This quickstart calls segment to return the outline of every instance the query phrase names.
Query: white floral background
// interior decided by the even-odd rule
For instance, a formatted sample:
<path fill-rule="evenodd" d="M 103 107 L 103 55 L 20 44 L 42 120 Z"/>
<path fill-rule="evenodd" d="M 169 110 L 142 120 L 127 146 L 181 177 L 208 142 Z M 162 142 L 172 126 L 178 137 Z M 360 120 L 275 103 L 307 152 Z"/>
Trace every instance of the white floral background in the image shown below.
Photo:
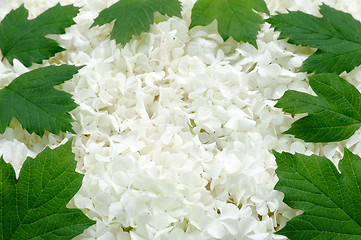
<path fill-rule="evenodd" d="M 269 24 L 263 24 L 257 40 L 258 50 L 248 43 L 239 43 L 231 39 L 224 42 L 217 31 L 215 22 L 208 26 L 188 30 L 192 6 L 196 0 L 182 0 L 182 19 L 176 17 L 170 18 L 156 14 L 156 24 L 151 26 L 149 33 L 143 33 L 124 46 L 118 45 L 109 36 L 112 24 L 88 29 L 101 10 L 113 4 L 117 0 L 60 0 L 61 5 L 72 4 L 82 7 L 74 25 L 66 30 L 66 34 L 51 37 L 57 40 L 66 50 L 40 65 L 35 64 L 27 70 L 18 60 L 12 67 L 6 60 L 0 63 L 0 87 L 4 87 L 16 77 L 32 69 L 51 64 L 64 64 L 86 65 L 74 78 L 60 87 L 71 94 L 79 106 L 73 111 L 75 135 L 62 133 L 59 137 L 48 133 L 42 138 L 28 134 L 15 119 L 4 134 L 0 135 L 0 151 L 6 162 L 10 162 L 18 173 L 27 156 L 35 157 L 45 146 L 55 147 L 74 136 L 73 151 L 76 155 L 77 171 L 84 174 L 83 185 L 68 206 L 80 208 L 89 218 L 98 222 L 75 239 L 96 239 L 101 240 L 124 239 L 170 239 L 174 240 L 193 239 L 240 239 L 244 240 L 287 239 L 273 233 L 299 212 L 291 209 L 282 202 L 283 194 L 273 189 L 278 179 L 275 174 L 276 164 L 271 150 L 316 154 L 328 157 L 336 164 L 341 157 L 345 146 L 361 156 L 361 130 L 348 140 L 339 143 L 321 144 L 306 143 L 289 135 L 281 135 L 299 115 L 294 118 L 274 107 L 276 102 L 272 100 L 281 97 L 288 88 L 311 93 L 306 74 L 298 71 L 302 63 L 315 50 L 291 45 L 284 40 L 277 40 L 279 33 L 270 28 Z M 321 2 L 350 13 L 357 19 L 361 20 L 361 0 L 266 0 L 271 13 L 299 10 L 319 16 L 318 7 Z M 0 0 L 0 22 L 9 11 L 24 2 L 32 19 L 59 1 L 53 0 Z M 343 76 L 361 90 L 361 67 Z"/>

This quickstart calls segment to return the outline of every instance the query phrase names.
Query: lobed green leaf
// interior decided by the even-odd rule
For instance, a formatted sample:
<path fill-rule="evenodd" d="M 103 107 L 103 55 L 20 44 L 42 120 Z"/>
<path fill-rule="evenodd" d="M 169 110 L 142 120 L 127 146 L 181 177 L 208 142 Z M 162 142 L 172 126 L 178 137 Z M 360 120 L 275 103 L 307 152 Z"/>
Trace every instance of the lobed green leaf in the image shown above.
<path fill-rule="evenodd" d="M 306 60 L 300 71 L 311 73 L 335 73 L 339 74 L 345 71 L 349 72 L 361 64 L 361 23 L 353 18 L 350 14 L 334 9 L 323 3 L 320 7 L 321 18 L 310 15 L 299 11 L 295 12 L 290 12 L 286 14 L 278 14 L 266 20 L 275 30 L 280 31 L 280 39 L 286 39 L 290 43 L 317 48 L 317 51 Z"/>
<path fill-rule="evenodd" d="M 192 10 L 190 29 L 199 25 L 204 26 L 209 24 L 215 20 L 217 20 L 218 26 L 218 30 L 224 41 L 231 37 L 237 41 L 242 41 L 251 43 L 253 46 L 257 47 L 256 38 L 257 40 L 257 34 L 260 28 L 259 25 L 263 23 L 262 17 L 253 10 L 269 14 L 269 11 L 264 0 L 211 0 L 213 1 L 205 0 L 198 0 L 193 7 Z"/>
<path fill-rule="evenodd" d="M 76 163 L 71 148 L 71 140 L 65 144 L 53 150 L 47 148 L 39 154 L 35 159 L 29 158 L 25 161 L 20 172 L 19 179 L 15 179 L 15 172 L 11 165 L 6 163 L 1 156 L 0 163 L 0 239 L 61 239 L 68 240 L 82 233 L 85 229 L 94 224 L 94 221 L 89 219 L 78 209 L 68 209 L 66 205 L 81 187 L 83 175 L 75 172 Z"/>
<path fill-rule="evenodd" d="M 138 36 L 142 32 L 149 31 L 150 26 L 154 21 L 154 13 L 158 12 L 164 15 L 181 17 L 181 3 L 177 0 L 120 0 L 108 8 L 101 11 L 99 15 L 94 21 L 91 27 L 98 25 L 100 26 L 110 22 L 115 21 L 111 34 L 111 39 L 115 39 L 117 43 L 121 43 L 124 45 L 130 41 L 133 35 Z"/>
<path fill-rule="evenodd" d="M 58 135 L 60 131 L 67 132 L 65 131 L 73 132 L 71 124 L 72 118 L 68 112 L 72 110 L 77 106 L 69 93 L 57 90 L 53 87 L 62 83 L 72 78 L 78 71 L 82 67 L 78 67 L 70 65 L 62 65 L 58 66 L 50 66 L 37 69 L 26 73 L 13 80 L 8 86 L 0 90 L 0 133 L 3 133 L 14 117 L 21 123 L 22 127 L 26 129 L 29 133 L 33 132 L 42 137 L 46 130 Z"/>
<path fill-rule="evenodd" d="M 3 56 L 12 64 L 15 58 L 19 60 L 24 66 L 28 67 L 35 63 L 42 63 L 43 60 L 52 57 L 57 53 L 64 50 L 54 39 L 44 38 L 48 34 L 60 34 L 65 33 L 65 28 L 69 27 L 75 23 L 73 19 L 78 13 L 79 8 L 72 5 L 62 6 L 59 4 L 47 10 L 36 18 L 28 21 L 28 12 L 23 5 L 7 14 L 6 16 L 0 24 L 0 48 Z"/>
<path fill-rule="evenodd" d="M 343 158 L 339 163 L 340 174 L 333 163 L 326 158 L 314 155 L 308 156 L 300 154 L 280 153 L 274 151 L 278 168 L 275 170 L 279 180 L 275 187 L 275 189 L 284 193 L 284 202 L 292 208 L 303 210 L 304 213 L 293 218 L 287 222 L 285 227 L 275 233 L 284 235 L 293 240 L 332 239 L 341 240 L 348 239 L 355 240 L 361 238 L 361 158 L 353 154 L 347 149 L 345 149 Z"/>
<path fill-rule="evenodd" d="M 290 90 L 286 91 L 284 95 L 279 99 L 275 107 L 282 108 L 285 112 L 293 114 L 308 113 L 308 115 L 296 121 L 292 124 L 290 129 L 285 132 L 287 134 L 292 134 L 296 137 L 308 142 L 331 142 L 344 140 L 352 136 L 361 126 L 361 94 L 354 86 L 342 78 L 333 73 L 327 73 L 323 74 L 317 74 L 309 77 L 309 83 L 311 87 L 318 96 L 313 96 L 308 94 Z"/>

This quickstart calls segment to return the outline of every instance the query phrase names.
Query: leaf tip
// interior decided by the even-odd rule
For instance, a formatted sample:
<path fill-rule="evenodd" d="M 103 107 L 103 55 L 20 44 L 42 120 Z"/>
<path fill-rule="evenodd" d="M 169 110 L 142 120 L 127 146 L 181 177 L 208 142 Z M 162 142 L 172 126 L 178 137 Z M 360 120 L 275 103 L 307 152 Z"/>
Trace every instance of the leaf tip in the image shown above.
<path fill-rule="evenodd" d="M 85 63 L 84 65 L 76 66 L 74 67 L 76 67 L 78 71 L 86 66 Z"/>
<path fill-rule="evenodd" d="M 92 24 L 89 28 L 90 29 L 96 26 L 100 26 L 95 22 L 96 20 L 95 18 Z"/>
<path fill-rule="evenodd" d="M 277 156 L 281 153 L 278 152 L 274 149 L 272 149 L 272 154 L 276 156 L 277 154 Z"/>

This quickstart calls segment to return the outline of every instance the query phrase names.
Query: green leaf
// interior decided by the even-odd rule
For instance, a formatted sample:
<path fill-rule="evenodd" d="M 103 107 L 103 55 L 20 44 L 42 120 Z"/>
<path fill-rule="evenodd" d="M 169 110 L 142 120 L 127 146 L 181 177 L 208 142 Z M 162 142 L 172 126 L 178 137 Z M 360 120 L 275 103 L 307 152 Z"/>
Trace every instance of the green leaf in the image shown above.
<path fill-rule="evenodd" d="M 13 80 L 8 86 L 0 90 L 0 133 L 3 133 L 10 123 L 14 116 L 30 134 L 33 132 L 42 137 L 45 130 L 58 135 L 60 131 L 67 132 L 65 131 L 73 132 L 71 124 L 72 118 L 68 112 L 72 110 L 77 106 L 72 99 L 70 94 L 65 92 L 56 90 L 54 86 L 62 83 L 67 80 L 71 79 L 78 71 L 82 67 L 78 67 L 69 65 L 63 65 L 59 66 L 50 66 L 37 69 L 26 73 Z"/>
<path fill-rule="evenodd" d="M 31 20 L 27 20 L 28 12 L 22 4 L 18 9 L 10 11 L 0 24 L 0 48 L 3 56 L 12 64 L 14 57 L 24 64 L 27 68 L 33 63 L 42 63 L 42 60 L 47 59 L 64 50 L 55 40 L 44 38 L 48 34 L 60 34 L 65 33 L 65 28 L 69 27 L 75 23 L 72 19 L 78 14 L 78 8 L 71 5 L 63 6 L 58 4 L 44 12 L 36 18 Z"/>
<path fill-rule="evenodd" d="M 320 18 L 299 11 L 286 14 L 280 14 L 273 16 L 267 20 L 277 31 L 281 31 L 280 38 L 288 38 L 289 43 L 318 48 L 318 50 L 305 61 L 300 71 L 311 73 L 335 73 L 339 74 L 344 71 L 349 72 L 353 69 L 361 64 L 361 23 L 353 18 L 350 14 L 337 10 L 323 4 L 320 8 L 320 13 L 324 17 Z"/>
<path fill-rule="evenodd" d="M 101 11 L 99 15 L 94 21 L 91 27 L 98 25 L 100 26 L 115 20 L 115 22 L 111 34 L 111 39 L 115 39 L 117 43 L 121 43 L 124 45 L 130 41 L 133 35 L 138 36 L 142 32 L 149 31 L 150 26 L 154 21 L 154 13 L 158 12 L 164 15 L 181 17 L 181 3 L 177 0 L 120 0 L 108 8 Z"/>
<path fill-rule="evenodd" d="M 89 219 L 78 209 L 68 209 L 66 205 L 80 188 L 82 183 L 83 176 L 75 171 L 76 164 L 71 146 L 71 140 L 65 144 L 53 150 L 47 148 L 34 159 L 28 157 L 24 163 L 20 172 L 19 179 L 16 179 L 14 170 L 11 165 L 6 163 L 1 156 L 0 163 L 0 239 L 17 239 L 21 240 L 26 239 L 71 239 L 84 231 L 84 230 L 95 223 Z"/>
<path fill-rule="evenodd" d="M 301 154 L 279 153 L 274 151 L 278 168 L 275 170 L 279 180 L 275 187 L 275 189 L 284 193 L 284 202 L 292 208 L 303 210 L 304 213 L 291 219 L 284 228 L 275 233 L 284 235 L 293 240 L 329 239 L 338 240 L 355 240 L 361 239 L 361 158 L 353 154 L 347 149 L 345 149 L 343 159 L 340 161 L 338 166 L 341 173 L 339 173 L 333 163 L 326 158 L 314 155 L 310 156 L 306 156 Z"/>
<path fill-rule="evenodd" d="M 263 23 L 262 17 L 253 10 L 269 14 L 268 8 L 264 0 L 198 0 L 193 7 L 192 10 L 190 29 L 197 25 L 206 26 L 216 19 L 218 24 L 218 30 L 224 41 L 231 37 L 237 41 L 241 41 L 248 42 L 257 48 L 256 38 L 257 40 L 257 34 L 260 28 L 259 25 Z"/>
<path fill-rule="evenodd" d="M 296 121 L 292 124 L 290 129 L 285 132 L 287 134 L 292 134 L 301 139 L 307 142 L 329 142 L 340 141 L 348 138 L 354 134 L 357 129 L 361 126 L 361 94 L 354 86 L 342 78 L 333 73 L 316 74 L 309 78 L 309 83 L 313 91 L 319 96 L 314 96 L 304 93 L 291 90 L 286 91 L 284 95 L 279 99 L 275 107 L 282 108 L 285 112 L 293 114 L 304 113 L 308 113 L 308 115 Z"/>

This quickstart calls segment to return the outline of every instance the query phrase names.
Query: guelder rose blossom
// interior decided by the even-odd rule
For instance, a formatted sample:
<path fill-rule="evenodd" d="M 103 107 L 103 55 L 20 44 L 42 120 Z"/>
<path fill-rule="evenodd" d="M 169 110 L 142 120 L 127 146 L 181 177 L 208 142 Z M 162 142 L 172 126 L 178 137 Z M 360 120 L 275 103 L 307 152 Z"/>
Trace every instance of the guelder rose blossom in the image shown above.
<path fill-rule="evenodd" d="M 191 10 L 195 0 L 183 0 L 183 19 L 163 17 L 156 13 L 156 23 L 150 26 L 150 33 L 143 33 L 124 46 L 116 45 L 109 37 L 112 24 L 90 28 L 93 20 L 101 10 L 113 4 L 117 0 L 60 0 L 61 4 L 72 4 L 82 7 L 74 25 L 66 30 L 66 34 L 48 37 L 56 39 L 65 50 L 43 64 L 65 64 L 85 65 L 74 78 L 61 85 L 61 89 L 72 94 L 75 101 L 79 106 L 71 113 L 74 118 L 73 127 L 77 134 L 62 133 L 58 136 L 47 133 L 43 138 L 27 133 L 15 119 L 4 134 L 0 135 L 0 153 L 6 161 L 12 164 L 18 174 L 26 156 L 34 157 L 46 146 L 55 147 L 73 137 L 73 151 L 76 155 L 77 171 L 84 174 L 83 185 L 68 206 L 80 208 L 90 218 L 98 222 L 75 239 L 96 239 L 101 240 L 124 239 L 180 239 L 235 239 L 246 240 L 287 239 L 273 233 L 298 213 L 283 203 L 283 194 L 273 189 L 278 179 L 275 174 L 276 164 L 271 150 L 323 155 L 337 163 L 341 157 L 344 145 L 361 155 L 361 132 L 357 131 L 353 137 L 340 143 L 320 144 L 307 143 L 281 133 L 289 128 L 294 119 L 289 115 L 274 107 L 276 99 L 289 89 L 312 93 L 306 79 L 306 74 L 298 71 L 304 60 L 312 53 L 311 49 L 290 45 L 284 40 L 278 40 L 279 33 L 274 31 L 267 22 L 261 26 L 257 41 L 258 49 L 249 44 L 228 39 L 225 43 L 218 33 L 216 22 L 206 26 L 198 26 L 189 30 Z M 355 18 L 361 19 L 359 1 L 313 0 L 266 0 L 271 13 L 299 10 L 317 15 L 318 5 L 324 2 L 338 9 L 352 13 Z M 0 0 L 0 20 L 12 9 L 24 3 L 31 19 L 58 2 L 41 0 Z M 15 59 L 13 67 L 7 61 L 0 62 L 0 86 L 4 87 L 22 73 L 40 66 L 36 63 L 28 69 Z M 361 85 L 361 67 L 343 76 L 360 89 Z"/>

